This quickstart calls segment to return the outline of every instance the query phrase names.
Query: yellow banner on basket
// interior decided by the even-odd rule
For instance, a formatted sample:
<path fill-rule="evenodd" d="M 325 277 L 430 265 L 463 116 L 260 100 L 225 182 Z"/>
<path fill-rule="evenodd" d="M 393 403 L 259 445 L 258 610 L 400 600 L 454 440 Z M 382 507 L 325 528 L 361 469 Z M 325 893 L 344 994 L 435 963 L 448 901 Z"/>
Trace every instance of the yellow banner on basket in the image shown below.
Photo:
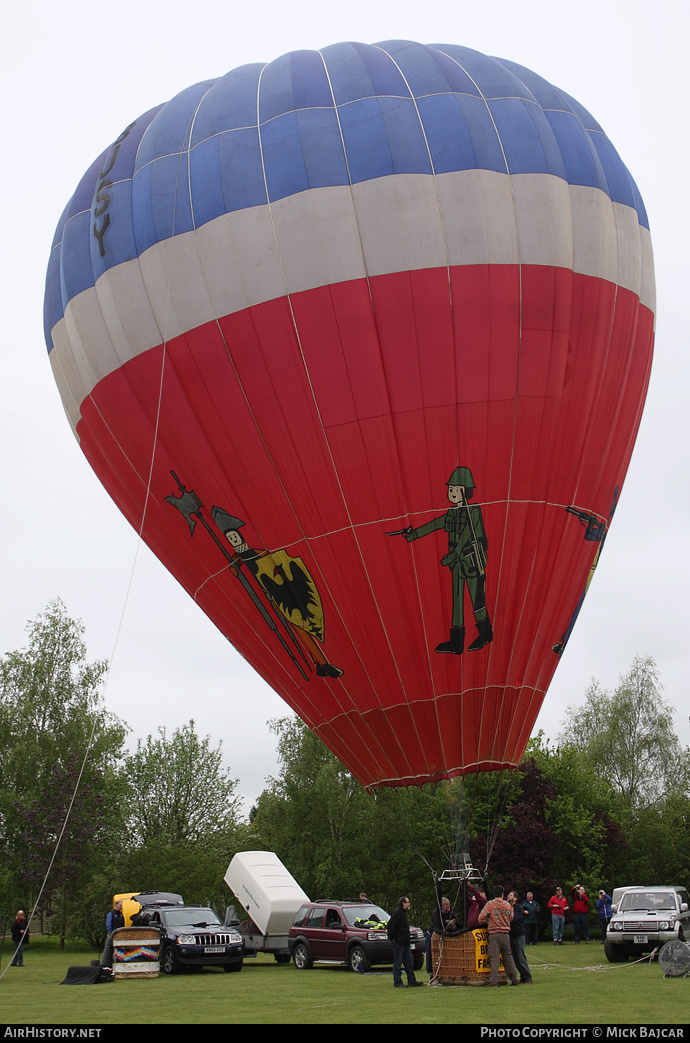
<path fill-rule="evenodd" d="M 488 954 L 488 930 L 482 929 L 476 929 L 472 931 L 475 941 L 476 972 L 481 973 L 490 973 L 490 964 Z M 499 972 L 504 971 L 502 957 L 499 957 Z"/>

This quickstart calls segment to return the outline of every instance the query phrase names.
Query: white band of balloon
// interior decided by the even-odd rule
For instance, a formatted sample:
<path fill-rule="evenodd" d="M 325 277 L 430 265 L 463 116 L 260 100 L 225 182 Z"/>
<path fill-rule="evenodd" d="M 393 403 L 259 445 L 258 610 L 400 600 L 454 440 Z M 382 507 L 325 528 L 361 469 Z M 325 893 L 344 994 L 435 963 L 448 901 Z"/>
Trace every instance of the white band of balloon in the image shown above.
<path fill-rule="evenodd" d="M 226 214 L 196 229 L 157 243 L 139 257 L 108 270 L 93 287 L 72 298 L 52 332 L 52 366 L 72 428 L 76 429 L 82 401 L 104 377 L 141 353 L 215 319 L 282 296 L 340 282 L 410 270 L 481 264 L 525 264 L 561 267 L 611 282 L 638 295 L 642 304 L 654 311 L 655 291 L 650 236 L 631 207 L 615 203 L 599 189 L 571 185 L 549 174 L 507 175 L 482 169 L 437 175 L 396 175 L 350 186 L 315 189 L 267 205 Z"/>

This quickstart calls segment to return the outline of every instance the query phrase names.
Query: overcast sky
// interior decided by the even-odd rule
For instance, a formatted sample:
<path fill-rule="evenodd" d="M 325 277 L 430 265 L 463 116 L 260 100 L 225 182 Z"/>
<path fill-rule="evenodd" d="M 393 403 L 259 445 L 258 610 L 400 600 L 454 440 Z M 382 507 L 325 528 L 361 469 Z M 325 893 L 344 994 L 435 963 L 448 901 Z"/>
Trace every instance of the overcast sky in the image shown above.
<path fill-rule="evenodd" d="M 245 663 L 130 529 L 95 477 L 71 434 L 48 363 L 41 319 L 45 274 L 55 224 L 86 168 L 132 119 L 188 86 L 250 62 L 269 61 L 288 51 L 352 40 L 368 43 L 395 38 L 464 45 L 527 66 L 578 99 L 599 121 L 638 183 L 649 215 L 657 272 L 656 354 L 648 400 L 633 460 L 601 560 L 575 630 L 547 695 L 537 726 L 556 739 L 566 706 L 580 701 L 592 676 L 611 689 L 637 654 L 654 656 L 659 666 L 681 739 L 690 743 L 690 640 L 685 601 L 690 584 L 688 442 L 690 427 L 690 366 L 688 346 L 688 167 L 687 6 L 684 0 L 581 0 L 577 5 L 529 0 L 481 4 L 356 0 L 340 6 L 305 0 L 256 5 L 225 0 L 123 0 L 109 5 L 66 0 L 59 4 L 27 0 L 4 11 L 2 81 L 4 112 L 2 307 L 7 320 L 2 350 L 0 441 L 3 487 L 0 652 L 25 645 L 25 625 L 56 596 L 86 625 L 89 657 L 112 660 L 106 691 L 107 707 L 132 726 L 132 742 L 163 725 L 170 731 L 194 717 L 200 732 L 220 741 L 248 808 L 276 769 L 275 740 L 265 722 L 288 712 L 287 707 Z"/>

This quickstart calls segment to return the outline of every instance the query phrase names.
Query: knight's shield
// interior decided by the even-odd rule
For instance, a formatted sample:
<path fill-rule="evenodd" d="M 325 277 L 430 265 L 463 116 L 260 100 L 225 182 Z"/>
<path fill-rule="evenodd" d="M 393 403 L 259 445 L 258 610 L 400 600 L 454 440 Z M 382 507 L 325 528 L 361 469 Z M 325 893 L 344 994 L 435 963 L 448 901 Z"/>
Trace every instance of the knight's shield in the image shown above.
<path fill-rule="evenodd" d="M 255 563 L 255 575 L 264 590 L 270 597 L 276 609 L 293 625 L 316 637 L 319 641 L 324 642 L 324 616 L 322 603 L 315 583 L 302 559 L 290 556 L 283 548 L 259 557 Z"/>

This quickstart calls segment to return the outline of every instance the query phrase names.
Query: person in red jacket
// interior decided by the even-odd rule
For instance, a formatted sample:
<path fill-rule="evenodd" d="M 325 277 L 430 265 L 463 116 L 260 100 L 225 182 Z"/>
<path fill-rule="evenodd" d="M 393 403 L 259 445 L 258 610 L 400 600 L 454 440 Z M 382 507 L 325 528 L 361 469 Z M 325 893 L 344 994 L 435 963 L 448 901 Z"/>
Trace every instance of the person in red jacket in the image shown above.
<path fill-rule="evenodd" d="M 475 888 L 470 882 L 467 883 L 468 899 L 468 920 L 467 925 L 468 929 L 476 929 L 479 925 L 479 915 L 484 907 L 487 903 L 487 899 L 483 890 Z"/>
<path fill-rule="evenodd" d="M 589 929 L 589 919 L 588 906 L 589 900 L 582 885 L 575 885 L 571 890 L 573 900 L 574 922 L 574 936 L 575 944 L 579 944 L 581 938 L 588 944 L 590 940 Z"/>
<path fill-rule="evenodd" d="M 552 917 L 552 927 L 554 944 L 563 944 L 563 933 L 565 922 L 565 913 L 569 906 L 561 888 L 557 886 L 555 894 L 549 900 L 547 906 L 551 913 Z"/>

